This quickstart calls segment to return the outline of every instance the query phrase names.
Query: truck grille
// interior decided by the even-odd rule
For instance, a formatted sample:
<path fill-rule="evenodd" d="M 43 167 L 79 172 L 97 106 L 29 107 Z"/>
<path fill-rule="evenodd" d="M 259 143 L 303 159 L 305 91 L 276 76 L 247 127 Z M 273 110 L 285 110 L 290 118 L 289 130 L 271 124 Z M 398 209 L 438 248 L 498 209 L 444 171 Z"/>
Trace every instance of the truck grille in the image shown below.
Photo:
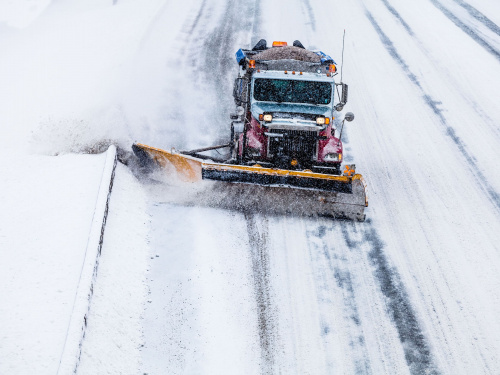
<path fill-rule="evenodd" d="M 283 134 L 283 137 L 269 137 L 269 157 L 280 157 L 295 158 L 301 160 L 311 160 L 315 159 L 317 151 L 317 131 L 305 131 L 291 130 L 271 129 L 269 133 Z"/>

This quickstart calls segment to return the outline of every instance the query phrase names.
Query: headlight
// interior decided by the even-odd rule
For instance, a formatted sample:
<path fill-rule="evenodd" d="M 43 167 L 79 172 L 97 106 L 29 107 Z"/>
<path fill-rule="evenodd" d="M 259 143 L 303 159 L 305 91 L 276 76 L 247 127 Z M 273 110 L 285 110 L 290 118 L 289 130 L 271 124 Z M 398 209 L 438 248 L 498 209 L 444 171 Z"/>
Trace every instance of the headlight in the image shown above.
<path fill-rule="evenodd" d="M 317 117 L 316 120 L 316 124 L 320 125 L 324 125 L 325 123 L 325 117 Z"/>
<path fill-rule="evenodd" d="M 272 120 L 272 115 L 270 114 L 264 114 L 263 119 L 266 122 L 271 122 Z"/>
<path fill-rule="evenodd" d="M 331 162 L 336 161 L 341 161 L 342 159 L 342 154 L 336 153 L 329 153 L 325 155 L 324 160 L 327 161 Z"/>

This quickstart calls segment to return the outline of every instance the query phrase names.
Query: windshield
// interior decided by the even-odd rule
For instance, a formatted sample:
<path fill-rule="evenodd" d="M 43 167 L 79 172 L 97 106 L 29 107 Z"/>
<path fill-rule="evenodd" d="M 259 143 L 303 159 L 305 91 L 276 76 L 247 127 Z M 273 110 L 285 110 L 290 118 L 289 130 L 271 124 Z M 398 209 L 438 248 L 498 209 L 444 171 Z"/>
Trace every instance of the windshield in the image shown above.
<path fill-rule="evenodd" d="M 330 104 L 332 93 L 332 85 L 328 82 L 320 82 L 296 80 L 270 79 L 260 79 L 255 79 L 254 90 L 254 98 L 259 101 L 299 103 L 310 104 Z"/>

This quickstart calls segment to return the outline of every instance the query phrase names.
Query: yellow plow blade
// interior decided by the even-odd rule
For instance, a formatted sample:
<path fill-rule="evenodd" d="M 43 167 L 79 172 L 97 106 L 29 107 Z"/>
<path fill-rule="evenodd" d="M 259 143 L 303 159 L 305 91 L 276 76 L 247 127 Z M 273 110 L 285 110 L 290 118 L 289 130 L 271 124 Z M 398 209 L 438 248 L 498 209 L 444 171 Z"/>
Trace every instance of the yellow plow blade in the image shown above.
<path fill-rule="evenodd" d="M 163 168 L 174 168 L 181 180 L 188 182 L 195 182 L 204 179 L 228 182 L 227 191 L 237 190 L 240 198 L 244 197 L 249 204 L 257 204 L 273 198 L 268 203 L 274 206 L 277 204 L 287 212 L 296 211 L 307 214 L 317 214 L 348 218 L 362 221 L 365 217 L 364 210 L 368 205 L 368 200 L 365 181 L 359 173 L 352 176 L 341 176 L 318 173 L 306 170 L 302 171 L 267 168 L 257 165 L 249 166 L 218 163 L 182 154 L 174 150 L 168 151 L 140 144 L 135 144 L 132 148 L 138 157 L 146 161 L 151 161 Z M 220 202 L 223 207 L 225 198 L 220 198 Z"/>
<path fill-rule="evenodd" d="M 152 161 L 159 166 L 164 168 L 169 167 L 174 167 L 180 179 L 185 182 L 194 182 L 202 180 L 202 160 L 189 156 L 178 153 L 174 149 L 168 151 L 138 143 L 133 145 L 133 152 L 140 158 L 146 158 L 146 160 Z"/>

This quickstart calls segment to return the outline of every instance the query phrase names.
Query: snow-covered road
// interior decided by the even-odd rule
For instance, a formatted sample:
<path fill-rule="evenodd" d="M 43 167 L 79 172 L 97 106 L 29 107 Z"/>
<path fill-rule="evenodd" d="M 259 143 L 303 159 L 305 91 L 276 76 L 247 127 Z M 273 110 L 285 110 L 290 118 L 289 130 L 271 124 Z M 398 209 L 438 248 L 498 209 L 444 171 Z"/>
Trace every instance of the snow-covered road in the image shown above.
<path fill-rule="evenodd" d="M 79 373 L 222 374 L 500 374 L 500 172 L 498 165 L 500 139 L 500 3 L 490 0 L 433 0 L 415 1 L 370 0 L 341 1 L 295 0 L 284 2 L 225 0 L 145 1 L 138 5 L 132 1 L 119 0 L 113 5 L 77 2 L 75 6 L 53 2 L 24 33 L 0 33 L 0 47 L 20 53 L 43 41 L 56 40 L 73 52 L 84 47 L 83 64 L 66 66 L 52 49 L 35 49 L 46 67 L 54 60 L 66 69 L 49 69 L 28 96 L 24 93 L 30 86 L 24 78 L 14 92 L 0 91 L 10 109 L 0 117 L 15 123 L 43 119 L 31 140 L 48 152 L 82 149 L 99 140 L 111 139 L 127 149 L 134 140 L 157 147 L 195 148 L 227 140 L 233 78 L 238 74 L 233 52 L 260 40 L 300 40 L 306 47 L 322 49 L 340 63 L 344 28 L 346 32 L 343 78 L 351 87 L 347 110 L 355 113 L 356 119 L 345 127 L 346 162 L 354 162 L 368 183 L 370 204 L 364 224 L 243 209 L 238 204 L 214 208 L 209 184 L 193 188 L 160 178 L 160 184 L 145 178 L 137 187 L 128 171 L 118 170 L 123 191 L 108 222 L 113 229 L 110 257 L 106 258 L 106 242 Z M 135 307 L 120 306 L 120 322 L 132 324 L 128 329 L 105 329 L 114 318 L 106 307 L 125 277 L 112 270 L 124 241 L 117 233 L 130 234 L 131 217 L 149 217 L 149 264 L 144 281 L 149 293 L 144 301 L 135 287 L 126 300 Z M 126 265 L 123 258 L 119 264 L 140 281 L 142 260 Z M 55 37 L 62 27 L 53 20 L 73 21 L 75 33 Z M 12 86 L 17 80 L 4 72 L 16 65 L 0 61 L 1 78 Z M 137 329 L 143 332 L 144 348 L 123 343 L 128 334 L 137 342 Z M 72 76 L 76 98 L 59 104 L 71 86 L 62 82 Z M 33 102 L 32 112 L 19 114 L 11 103 Z M 2 135 L 15 134 L 21 145 L 29 132 L 2 130 Z M 52 97 L 41 99 L 46 82 L 60 82 L 51 89 Z M 30 76 L 37 77 L 37 66 L 23 62 Z M 139 304 L 145 308 L 140 320 L 136 309 Z M 98 349 L 102 342 L 109 343 L 106 351 Z M 99 87 L 98 96 L 85 96 Z M 127 253 L 134 260 L 132 247 L 129 243 Z M 146 251 L 138 241 L 137 252 Z"/>
<path fill-rule="evenodd" d="M 203 48 L 192 49 L 183 57 L 186 64 L 193 63 L 193 77 L 203 83 L 206 97 L 216 97 L 221 101 L 204 115 L 217 124 L 210 132 L 225 137 L 226 125 L 224 119 L 232 107 L 227 94 L 236 71 L 231 56 L 240 45 L 250 45 L 260 38 L 294 40 L 330 51 L 340 60 L 342 30 L 347 29 L 344 78 L 351 86 L 349 109 L 356 113 L 356 121 L 347 128 L 347 150 L 368 181 L 371 196 L 367 223 L 347 223 L 318 218 L 306 218 L 189 207 L 185 208 L 158 200 L 153 204 L 154 250 L 160 256 L 151 263 L 151 301 L 144 320 L 152 323 L 145 333 L 145 372 L 162 373 L 241 373 L 449 373 L 498 373 L 500 357 L 499 294 L 500 176 L 497 159 L 500 136 L 498 35 L 494 20 L 486 18 L 472 3 L 432 1 L 422 3 L 359 2 L 323 10 L 320 2 L 300 1 L 284 4 L 232 2 L 210 9 L 202 2 L 185 44 L 202 40 Z M 167 136 L 159 142 L 162 147 L 173 141 Z M 171 314 L 175 305 L 183 314 Z M 248 14 L 242 25 L 241 14 Z"/>

